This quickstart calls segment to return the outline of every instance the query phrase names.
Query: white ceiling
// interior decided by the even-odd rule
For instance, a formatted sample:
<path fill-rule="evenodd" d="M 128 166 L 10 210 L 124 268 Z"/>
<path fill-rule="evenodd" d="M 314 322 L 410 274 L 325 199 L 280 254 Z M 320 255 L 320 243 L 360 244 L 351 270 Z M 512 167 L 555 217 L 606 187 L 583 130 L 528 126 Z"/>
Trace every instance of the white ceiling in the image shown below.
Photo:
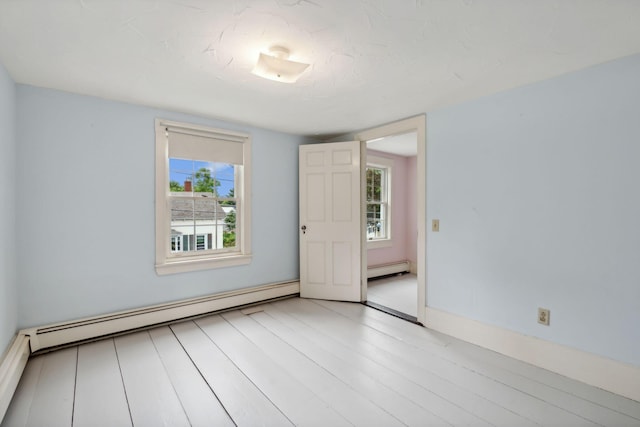
<path fill-rule="evenodd" d="M 385 152 L 406 157 L 417 156 L 417 132 L 412 132 L 403 134 L 390 136 L 379 139 L 375 139 L 367 142 L 367 148 L 371 150 L 376 150 L 381 152 Z"/>
<path fill-rule="evenodd" d="M 640 52 L 640 0 L 447 0 L 116 0 L 0 0 L 0 60 L 17 82 L 230 120 L 303 135 L 331 135 L 367 128 L 621 57 Z M 275 44 L 291 49 L 292 58 L 313 64 L 295 85 L 264 80 L 250 73 L 260 52 Z"/>

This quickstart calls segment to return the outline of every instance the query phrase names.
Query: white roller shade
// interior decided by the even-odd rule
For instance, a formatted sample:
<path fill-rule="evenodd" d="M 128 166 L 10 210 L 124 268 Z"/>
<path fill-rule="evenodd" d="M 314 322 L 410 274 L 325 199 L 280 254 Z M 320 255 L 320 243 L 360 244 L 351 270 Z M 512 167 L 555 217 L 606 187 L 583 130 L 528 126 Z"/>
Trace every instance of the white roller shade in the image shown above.
<path fill-rule="evenodd" d="M 186 130 L 181 128 L 167 127 L 168 147 L 168 153 L 170 158 L 175 158 L 199 160 L 239 165 L 243 165 L 243 146 L 244 138 L 231 135 L 210 134 L 203 132 Z"/>

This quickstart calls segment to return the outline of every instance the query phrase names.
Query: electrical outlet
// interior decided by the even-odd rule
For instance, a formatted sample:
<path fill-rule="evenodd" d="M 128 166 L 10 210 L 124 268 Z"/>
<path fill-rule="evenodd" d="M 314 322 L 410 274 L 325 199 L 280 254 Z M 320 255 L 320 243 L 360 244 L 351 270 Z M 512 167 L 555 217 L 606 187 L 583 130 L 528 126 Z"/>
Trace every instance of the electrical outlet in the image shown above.
<path fill-rule="evenodd" d="M 550 321 L 550 310 L 548 309 L 542 308 L 538 308 L 538 323 L 548 326 Z"/>
<path fill-rule="evenodd" d="M 439 219 L 433 219 L 432 222 L 432 231 L 435 232 L 439 232 Z"/>

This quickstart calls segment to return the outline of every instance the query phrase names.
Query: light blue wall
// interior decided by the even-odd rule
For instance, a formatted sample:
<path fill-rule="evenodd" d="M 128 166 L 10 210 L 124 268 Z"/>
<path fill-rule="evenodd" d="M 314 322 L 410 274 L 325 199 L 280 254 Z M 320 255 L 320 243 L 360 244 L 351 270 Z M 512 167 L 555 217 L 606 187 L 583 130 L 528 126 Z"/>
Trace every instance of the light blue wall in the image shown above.
<path fill-rule="evenodd" d="M 25 327 L 279 281 L 298 278 L 297 227 L 297 148 L 304 138 L 239 125 L 28 86 L 17 85 L 17 113 L 15 109 L 16 86 L 0 68 L 0 165 L 2 200 L 17 198 L 17 211 L 8 202 L 0 211 L 1 246 L 0 319 L 0 349 L 5 348 L 16 328 L 16 275 L 19 283 L 19 326 Z M 441 232 L 428 234 L 428 302 L 429 306 L 640 366 L 640 199 L 637 188 L 640 181 L 640 56 L 635 56 L 428 114 L 427 217 L 441 219 Z M 249 132 L 253 138 L 253 263 L 247 266 L 159 277 L 154 272 L 154 119 L 159 117 Z M 534 322 L 538 306 L 551 308 L 551 327 Z"/>
<path fill-rule="evenodd" d="M 428 306 L 635 365 L 640 365 L 640 59 L 637 55 L 428 114 L 427 129 L 427 189 L 428 220 L 440 218 L 440 233 L 428 233 Z M 550 308 L 551 325 L 547 327 L 536 323 L 537 307 Z"/>
<path fill-rule="evenodd" d="M 2 203 L 0 210 L 0 348 L 0 358 L 16 332 L 18 302 L 16 285 L 16 253 L 15 249 L 16 241 L 16 190 L 15 186 L 16 162 L 16 132 L 15 128 L 16 92 L 16 86 L 1 63 L 0 66 L 0 199 Z"/>
<path fill-rule="evenodd" d="M 18 85 L 18 169 L 18 274 L 20 286 L 19 323 L 21 327 L 38 325 L 192 297 L 298 278 L 298 145 L 305 141 L 300 137 L 143 107 L 27 86 Z M 154 268 L 155 246 L 154 211 L 154 119 L 158 117 L 251 133 L 253 148 L 253 200 L 252 244 L 254 257 L 251 265 L 158 277 Z"/>

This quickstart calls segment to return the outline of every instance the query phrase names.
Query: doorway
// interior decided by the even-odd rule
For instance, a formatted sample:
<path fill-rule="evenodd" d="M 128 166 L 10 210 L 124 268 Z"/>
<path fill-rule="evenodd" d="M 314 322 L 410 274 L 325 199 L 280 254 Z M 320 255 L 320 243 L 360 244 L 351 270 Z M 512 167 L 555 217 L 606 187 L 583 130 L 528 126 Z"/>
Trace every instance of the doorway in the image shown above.
<path fill-rule="evenodd" d="M 363 287 L 363 300 L 373 307 L 417 323 L 423 323 L 426 305 L 425 242 L 426 213 L 425 204 L 426 197 L 425 116 L 423 115 L 362 132 L 356 135 L 356 139 L 365 142 L 366 148 L 364 158 L 368 167 L 363 184 L 364 199 L 363 214 L 365 227 L 362 260 L 367 272 L 368 279 Z"/>
<path fill-rule="evenodd" d="M 415 262 L 401 271 L 415 271 L 416 281 L 416 297 L 414 301 L 416 308 L 415 322 L 421 324 L 425 321 L 426 301 L 426 116 L 422 115 L 357 133 L 353 141 L 303 145 L 299 148 L 300 198 L 300 291 L 301 297 L 363 302 L 367 301 L 368 285 L 368 254 L 369 236 L 381 236 L 386 224 L 392 223 L 387 213 L 383 214 L 380 205 L 389 201 L 375 200 L 377 207 L 367 221 L 366 180 L 366 142 L 413 133 L 417 144 L 417 149 L 414 188 L 406 198 L 415 201 L 413 210 L 417 222 L 414 231 L 416 239 L 416 251 Z M 396 195 L 408 191 L 399 189 Z M 371 242 L 374 246 L 385 242 Z M 377 266 L 386 269 L 389 265 Z M 388 233 L 394 234 L 393 227 Z"/>
<path fill-rule="evenodd" d="M 365 184 L 367 273 L 367 304 L 373 307 L 413 322 L 417 322 L 417 209 L 416 205 L 417 131 L 410 132 L 366 141 L 366 180 Z"/>

